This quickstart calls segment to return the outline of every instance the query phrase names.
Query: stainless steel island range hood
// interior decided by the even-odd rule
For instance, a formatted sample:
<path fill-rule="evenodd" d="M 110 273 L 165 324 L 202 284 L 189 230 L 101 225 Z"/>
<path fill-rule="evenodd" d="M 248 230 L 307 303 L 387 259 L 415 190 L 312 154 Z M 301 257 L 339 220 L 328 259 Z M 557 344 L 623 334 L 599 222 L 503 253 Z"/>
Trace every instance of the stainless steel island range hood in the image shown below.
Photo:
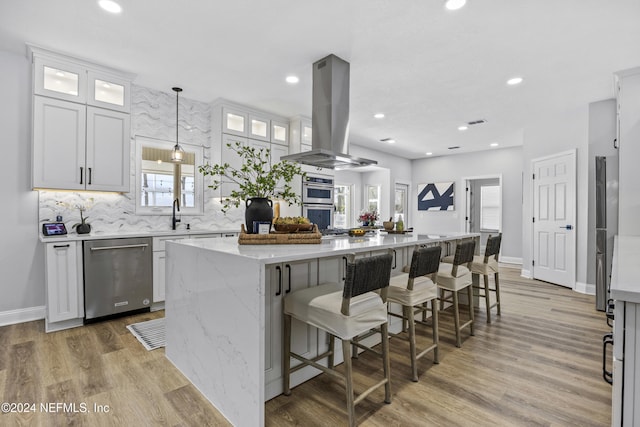
<path fill-rule="evenodd" d="M 349 156 L 348 148 L 349 114 L 349 81 L 350 67 L 349 63 L 332 54 L 313 64 L 312 122 L 312 150 L 295 154 L 284 156 L 281 159 L 329 169 L 345 169 L 378 164 L 377 161 Z"/>

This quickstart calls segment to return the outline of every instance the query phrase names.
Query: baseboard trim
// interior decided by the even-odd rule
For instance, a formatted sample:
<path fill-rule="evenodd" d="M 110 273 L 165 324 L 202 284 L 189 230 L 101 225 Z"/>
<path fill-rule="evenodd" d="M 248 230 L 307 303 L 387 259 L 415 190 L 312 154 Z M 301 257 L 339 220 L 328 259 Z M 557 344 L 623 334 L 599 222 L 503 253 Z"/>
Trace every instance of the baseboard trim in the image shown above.
<path fill-rule="evenodd" d="M 595 284 L 591 284 L 579 282 L 576 282 L 574 290 L 577 292 L 589 295 L 595 295 Z"/>
<path fill-rule="evenodd" d="M 37 320 L 44 319 L 46 311 L 45 310 L 45 306 L 41 306 L 37 307 L 33 307 L 15 310 L 0 312 L 0 326 L 3 326 L 21 323 Z"/>
<path fill-rule="evenodd" d="M 499 259 L 499 263 L 510 264 L 522 265 L 522 258 L 514 257 L 510 257 L 500 256 Z"/>
<path fill-rule="evenodd" d="M 532 275 L 531 271 L 529 270 L 522 269 L 521 272 L 521 277 L 531 279 L 533 278 Z"/>

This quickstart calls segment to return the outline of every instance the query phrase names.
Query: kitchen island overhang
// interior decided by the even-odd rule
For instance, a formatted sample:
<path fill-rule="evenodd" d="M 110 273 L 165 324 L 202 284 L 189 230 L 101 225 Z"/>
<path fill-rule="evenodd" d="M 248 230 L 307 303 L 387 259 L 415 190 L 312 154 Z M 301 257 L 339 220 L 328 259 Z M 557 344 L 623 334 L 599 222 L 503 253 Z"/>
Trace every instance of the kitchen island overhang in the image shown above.
<path fill-rule="evenodd" d="M 265 331 L 271 331 L 271 318 L 266 315 L 268 276 L 271 267 L 278 264 L 308 261 L 317 266 L 315 272 L 308 273 L 323 277 L 321 260 L 338 258 L 351 253 L 364 253 L 389 249 L 409 248 L 416 245 L 451 241 L 464 237 L 480 238 L 478 234 L 457 233 L 406 235 L 377 234 L 363 238 L 333 238 L 314 245 L 238 245 L 236 238 L 217 238 L 166 242 L 166 356 L 232 424 L 239 426 L 264 426 L 265 378 L 265 357 L 269 354 L 266 349 L 272 346 L 281 346 L 280 342 L 266 342 Z M 283 296 L 287 289 L 279 289 Z"/>

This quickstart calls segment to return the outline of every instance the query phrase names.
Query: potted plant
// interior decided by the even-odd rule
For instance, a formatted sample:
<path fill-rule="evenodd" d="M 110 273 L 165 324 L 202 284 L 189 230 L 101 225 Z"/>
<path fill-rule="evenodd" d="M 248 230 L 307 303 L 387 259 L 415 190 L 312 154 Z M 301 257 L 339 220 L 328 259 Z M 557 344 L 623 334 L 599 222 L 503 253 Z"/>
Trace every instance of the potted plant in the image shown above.
<path fill-rule="evenodd" d="M 216 191 L 225 182 L 231 182 L 237 184 L 239 188 L 231 191 L 229 195 L 222 198 L 222 212 L 225 213 L 233 207 L 239 207 L 243 202 L 246 206 L 245 217 L 246 232 L 253 233 L 253 221 L 271 222 L 273 218 L 272 199 L 279 199 L 291 204 L 301 204 L 301 197 L 294 192 L 291 183 L 296 176 L 305 176 L 301 169 L 300 165 L 286 161 L 281 161 L 271 165 L 271 150 L 266 148 L 257 148 L 245 145 L 239 142 L 234 144 L 228 143 L 227 148 L 235 152 L 242 161 L 242 165 L 239 169 L 227 163 L 199 166 L 199 172 L 213 177 L 212 184 L 208 186 Z"/>
<path fill-rule="evenodd" d="M 83 205 L 76 205 L 76 208 L 79 209 L 81 222 L 77 223 L 72 226 L 73 229 L 76 229 L 77 234 L 86 234 L 90 233 L 91 229 L 91 225 L 85 221 L 89 218 L 88 217 L 84 217 L 83 213 L 86 209 L 87 208 Z"/>

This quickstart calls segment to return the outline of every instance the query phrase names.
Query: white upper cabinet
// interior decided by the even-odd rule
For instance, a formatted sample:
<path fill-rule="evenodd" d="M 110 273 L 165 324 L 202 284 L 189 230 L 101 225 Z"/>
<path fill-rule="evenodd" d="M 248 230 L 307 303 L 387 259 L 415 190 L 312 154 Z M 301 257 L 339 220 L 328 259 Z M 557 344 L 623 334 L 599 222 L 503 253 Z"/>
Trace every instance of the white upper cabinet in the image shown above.
<path fill-rule="evenodd" d="M 224 133 L 242 136 L 247 136 L 248 132 L 248 113 L 242 111 L 238 109 L 224 107 L 222 110 L 222 132 Z"/>
<path fill-rule="evenodd" d="M 265 141 L 270 141 L 270 119 L 252 114 L 249 114 L 249 119 L 248 138 L 255 139 Z"/>
<path fill-rule="evenodd" d="M 33 153 L 32 184 L 34 188 L 128 192 L 130 172 L 130 75 L 123 73 L 119 74 L 114 70 L 38 48 L 30 47 L 33 58 Z"/>
<path fill-rule="evenodd" d="M 310 119 L 300 116 L 290 119 L 289 142 L 289 152 L 292 154 L 312 150 L 312 122 Z"/>
<path fill-rule="evenodd" d="M 289 142 L 288 133 L 289 135 L 289 125 L 283 122 L 280 122 L 273 120 L 271 122 L 271 142 L 274 143 L 288 146 Z"/>
<path fill-rule="evenodd" d="M 88 71 L 88 95 L 87 104 L 103 108 L 111 109 L 124 112 L 130 112 L 130 82 L 124 79 L 122 79 L 106 74 Z"/>

